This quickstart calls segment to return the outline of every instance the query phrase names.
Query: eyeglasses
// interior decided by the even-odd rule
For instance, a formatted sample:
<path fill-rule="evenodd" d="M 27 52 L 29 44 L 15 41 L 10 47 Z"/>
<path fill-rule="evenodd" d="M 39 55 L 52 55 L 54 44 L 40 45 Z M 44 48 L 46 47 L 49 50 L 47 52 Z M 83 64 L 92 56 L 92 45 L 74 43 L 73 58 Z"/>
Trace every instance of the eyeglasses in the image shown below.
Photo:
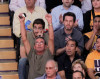
<path fill-rule="evenodd" d="M 34 44 L 39 45 L 37 44 L 43 45 L 45 43 L 43 42 L 37 42 Z"/>
<path fill-rule="evenodd" d="M 46 70 L 55 68 L 57 67 L 45 67 Z"/>

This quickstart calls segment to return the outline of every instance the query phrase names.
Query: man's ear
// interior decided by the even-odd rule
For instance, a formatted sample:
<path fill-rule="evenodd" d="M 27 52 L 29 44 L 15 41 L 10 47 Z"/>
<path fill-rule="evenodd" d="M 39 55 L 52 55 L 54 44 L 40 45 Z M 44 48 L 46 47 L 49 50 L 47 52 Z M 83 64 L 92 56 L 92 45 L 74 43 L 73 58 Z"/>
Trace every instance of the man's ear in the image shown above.
<path fill-rule="evenodd" d="M 45 49 L 49 48 L 48 47 L 48 45 L 45 45 Z"/>
<path fill-rule="evenodd" d="M 35 47 L 36 49 L 35 44 L 33 48 L 35 49 Z"/>

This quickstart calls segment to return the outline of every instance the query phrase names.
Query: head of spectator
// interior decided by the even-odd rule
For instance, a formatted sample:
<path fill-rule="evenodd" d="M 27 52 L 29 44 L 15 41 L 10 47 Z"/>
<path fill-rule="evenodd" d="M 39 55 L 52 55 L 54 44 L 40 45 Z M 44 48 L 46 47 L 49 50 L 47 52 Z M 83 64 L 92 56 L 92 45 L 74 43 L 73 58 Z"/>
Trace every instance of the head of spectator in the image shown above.
<path fill-rule="evenodd" d="M 70 7 L 74 2 L 74 0 L 62 0 L 63 5 L 65 9 L 71 8 Z"/>
<path fill-rule="evenodd" d="M 96 41 L 96 49 L 100 54 L 100 37 L 99 35 Z"/>
<path fill-rule="evenodd" d="M 98 10 L 96 9 L 100 10 L 100 0 L 90 0 L 92 1 L 92 5 L 94 9 L 94 10 Z"/>
<path fill-rule="evenodd" d="M 69 39 L 66 44 L 66 54 L 70 57 L 74 58 L 76 52 L 77 42 L 75 40 L 71 39 Z"/>
<path fill-rule="evenodd" d="M 58 68 L 57 62 L 56 62 L 53 60 L 48 60 L 46 64 L 45 69 L 47 77 L 47 79 L 55 79 L 57 74 Z"/>
<path fill-rule="evenodd" d="M 42 36 L 44 31 L 45 25 L 45 21 L 44 23 L 43 19 L 36 19 L 33 23 L 33 32 L 35 37 L 38 37 L 39 35 Z"/>
<path fill-rule="evenodd" d="M 76 20 L 76 18 L 75 14 L 71 12 L 68 12 L 64 14 L 63 17 L 64 30 L 66 34 L 67 32 L 67 34 L 70 33 L 68 34 L 72 33 L 73 27 L 74 29 L 74 24 Z"/>
<path fill-rule="evenodd" d="M 43 54 L 46 46 L 46 43 L 43 37 L 37 37 L 35 41 L 34 48 L 37 54 L 39 55 Z"/>
<path fill-rule="evenodd" d="M 100 31 L 100 15 L 96 15 L 93 20 L 93 29 L 95 32 L 95 29 L 97 33 L 98 32 Z"/>
<path fill-rule="evenodd" d="M 72 63 L 72 69 L 73 71 L 77 71 L 77 70 L 82 72 L 84 75 L 85 76 L 86 76 L 87 68 L 84 62 L 80 59 L 77 60 Z"/>
<path fill-rule="evenodd" d="M 34 9 L 35 4 L 36 0 L 25 0 L 25 2 L 27 9 Z"/>
<path fill-rule="evenodd" d="M 80 71 L 74 71 L 72 77 L 72 79 L 85 79 L 83 73 Z"/>

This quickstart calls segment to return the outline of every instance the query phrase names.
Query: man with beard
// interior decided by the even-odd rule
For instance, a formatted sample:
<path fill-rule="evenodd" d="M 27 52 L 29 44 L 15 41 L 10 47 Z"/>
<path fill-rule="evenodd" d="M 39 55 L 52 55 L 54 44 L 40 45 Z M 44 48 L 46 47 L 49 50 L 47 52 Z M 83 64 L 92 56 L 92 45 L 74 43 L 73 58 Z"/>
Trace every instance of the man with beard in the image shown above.
<path fill-rule="evenodd" d="M 73 12 L 76 16 L 76 20 L 74 24 L 74 27 L 81 31 L 82 31 L 84 25 L 83 22 L 83 17 L 82 10 L 78 7 L 74 5 L 72 5 L 74 2 L 74 0 L 62 0 L 62 2 L 63 4 L 58 6 L 53 9 L 52 8 L 51 16 L 52 14 L 52 19 L 53 27 L 54 31 L 56 31 L 62 28 L 63 28 L 63 20 L 62 16 L 67 12 Z"/>
<path fill-rule="evenodd" d="M 88 52 L 83 54 L 87 54 L 92 51 L 96 49 L 96 45 L 95 47 L 97 37 L 100 36 L 100 15 L 99 15 L 95 16 L 95 17 L 93 21 L 93 30 L 90 32 L 84 34 L 84 38 L 85 42 L 84 40 L 85 44 L 85 48 L 87 51 Z"/>
<path fill-rule="evenodd" d="M 91 79 L 96 79 L 95 75 L 96 76 L 99 76 L 99 78 L 98 79 L 100 78 L 100 38 L 99 36 L 96 41 L 96 50 L 95 50 L 88 55 L 86 59 L 85 63 L 88 69 L 88 74 Z M 99 22 L 100 24 L 100 19 Z"/>
<path fill-rule="evenodd" d="M 81 53 L 83 50 L 84 44 L 83 37 L 81 33 L 81 32 L 74 28 L 74 24 L 76 20 L 75 14 L 71 12 L 68 12 L 64 14 L 63 18 L 63 22 L 64 26 L 62 27 L 65 27 L 61 29 L 57 31 L 56 31 L 54 35 L 55 39 L 54 42 L 55 40 L 54 44 L 55 42 L 55 49 L 56 55 L 58 55 L 64 52 L 65 52 L 66 48 L 66 42 L 70 39 L 72 39 L 76 40 L 77 44 L 78 42 L 78 48 L 77 46 L 76 50 L 79 55 L 81 55 Z"/>

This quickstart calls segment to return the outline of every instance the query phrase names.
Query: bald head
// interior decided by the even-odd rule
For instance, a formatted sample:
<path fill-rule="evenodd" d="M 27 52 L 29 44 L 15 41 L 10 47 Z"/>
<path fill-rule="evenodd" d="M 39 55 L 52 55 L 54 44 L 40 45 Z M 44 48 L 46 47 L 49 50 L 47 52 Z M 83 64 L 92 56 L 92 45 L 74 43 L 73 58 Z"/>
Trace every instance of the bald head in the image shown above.
<path fill-rule="evenodd" d="M 54 60 L 51 60 L 47 61 L 45 68 L 46 73 L 48 78 L 51 78 L 56 77 L 56 74 L 58 70 L 58 66 L 56 62 Z"/>

